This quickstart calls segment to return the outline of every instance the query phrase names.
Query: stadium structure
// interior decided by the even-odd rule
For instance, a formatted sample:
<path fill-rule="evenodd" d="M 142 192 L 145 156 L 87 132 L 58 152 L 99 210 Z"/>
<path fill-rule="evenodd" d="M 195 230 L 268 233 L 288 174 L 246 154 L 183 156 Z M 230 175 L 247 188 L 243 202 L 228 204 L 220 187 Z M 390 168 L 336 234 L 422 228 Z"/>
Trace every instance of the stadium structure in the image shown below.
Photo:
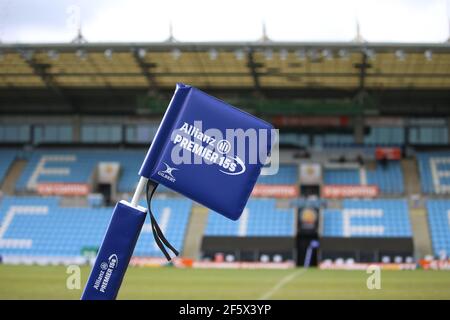
<path fill-rule="evenodd" d="M 174 41 L 149 43 L 0 44 L 0 178 L 2 194 L 0 202 L 0 255 L 3 263 L 84 261 L 92 257 L 100 244 L 116 200 L 129 198 L 138 180 L 137 173 L 178 81 L 198 87 L 272 123 L 280 130 L 280 167 L 277 175 L 261 175 L 242 218 L 237 222 L 229 221 L 165 188 L 160 188 L 152 208 L 169 241 L 180 250 L 185 263 L 201 264 L 318 265 L 324 268 L 382 262 L 397 267 L 414 265 L 421 260 L 445 259 L 450 251 L 450 44 L 414 44 L 350 42 L 346 43 L 307 43 L 275 42 L 267 41 L 240 43 L 187 43 Z M 144 264 L 164 258 L 153 240 L 149 223 L 144 226 L 135 251 L 133 263 Z"/>

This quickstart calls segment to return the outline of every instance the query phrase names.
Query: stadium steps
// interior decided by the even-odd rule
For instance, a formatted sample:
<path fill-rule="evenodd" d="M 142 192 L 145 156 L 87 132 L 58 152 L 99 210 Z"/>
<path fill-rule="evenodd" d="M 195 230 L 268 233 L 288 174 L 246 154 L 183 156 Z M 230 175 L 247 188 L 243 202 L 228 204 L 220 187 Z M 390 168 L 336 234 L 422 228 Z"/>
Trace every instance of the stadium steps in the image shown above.
<path fill-rule="evenodd" d="M 10 195 L 14 194 L 16 183 L 18 180 L 21 174 L 27 163 L 27 161 L 25 160 L 20 159 L 16 159 L 12 164 L 8 171 L 4 180 L 1 186 L 1 191 L 6 194 Z"/>
<path fill-rule="evenodd" d="M 403 173 L 404 173 L 405 193 L 407 196 L 416 195 L 421 193 L 420 187 L 421 187 L 418 168 L 415 159 L 401 159 L 401 165 Z"/>
<path fill-rule="evenodd" d="M 197 205 L 193 204 L 192 210 L 189 222 L 186 233 L 184 244 L 183 257 L 194 259 L 198 259 L 200 251 L 201 246 L 201 242 L 203 237 L 206 226 L 208 215 L 208 209 L 202 206 Z"/>
<path fill-rule="evenodd" d="M 433 253 L 430 234 L 428 224 L 427 214 L 425 208 L 412 199 L 411 196 L 421 194 L 421 187 L 417 163 L 415 159 L 402 159 L 401 162 L 402 169 L 404 173 L 405 193 L 406 196 L 412 200 L 409 201 L 411 226 L 413 233 L 413 238 L 415 254 L 416 259 L 420 259 Z"/>
<path fill-rule="evenodd" d="M 429 232 L 427 216 L 425 208 L 410 208 L 410 218 L 413 234 L 413 239 L 415 254 L 416 259 L 421 259 L 428 255 L 432 255 L 433 251 L 432 252 L 431 236 Z"/>

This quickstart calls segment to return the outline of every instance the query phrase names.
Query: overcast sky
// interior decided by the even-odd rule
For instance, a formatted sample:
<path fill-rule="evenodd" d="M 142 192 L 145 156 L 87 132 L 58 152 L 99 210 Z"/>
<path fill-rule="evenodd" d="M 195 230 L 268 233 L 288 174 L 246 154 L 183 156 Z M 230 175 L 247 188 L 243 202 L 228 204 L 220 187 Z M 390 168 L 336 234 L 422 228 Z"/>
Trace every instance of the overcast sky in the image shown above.
<path fill-rule="evenodd" d="M 261 37 L 263 20 L 266 25 L 268 36 L 275 41 L 348 41 L 355 37 L 356 31 L 356 20 L 359 20 L 362 35 L 368 42 L 442 42 L 449 38 L 449 0 L 296 0 L 228 0 L 224 1 L 202 0 L 94 0 L 0 0 L 0 41 L 5 43 L 12 42 L 68 42 L 75 37 L 77 26 L 81 20 L 83 36 L 90 42 L 105 42 L 162 41 L 168 38 L 170 20 L 173 25 L 173 34 L 178 41 L 252 41 Z"/>

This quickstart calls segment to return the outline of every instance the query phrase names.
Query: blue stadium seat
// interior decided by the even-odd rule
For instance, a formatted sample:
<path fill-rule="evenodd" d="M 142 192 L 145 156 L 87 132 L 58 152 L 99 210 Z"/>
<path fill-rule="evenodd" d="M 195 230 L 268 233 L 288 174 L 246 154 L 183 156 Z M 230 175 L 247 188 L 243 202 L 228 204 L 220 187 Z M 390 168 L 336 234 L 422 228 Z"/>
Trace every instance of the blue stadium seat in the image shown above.
<path fill-rule="evenodd" d="M 276 208 L 276 201 L 273 199 L 259 199 L 257 200 L 250 200 L 247 204 L 246 208 L 239 221 L 232 221 L 215 212 L 211 211 L 209 213 L 207 225 L 205 232 L 206 236 L 256 236 L 293 236 L 295 231 L 295 217 L 293 209 L 282 209 Z"/>
<path fill-rule="evenodd" d="M 446 151 L 442 151 L 438 152 L 425 152 L 417 154 L 417 158 L 420 176 L 422 192 L 429 194 L 435 193 L 440 194 L 450 193 L 450 152 Z"/>
<path fill-rule="evenodd" d="M 83 248 L 98 247 L 101 243 L 112 213 L 113 208 L 109 207 L 104 208 L 60 207 L 58 197 L 5 197 L 0 204 L 0 220 L 4 233 L 0 235 L 0 255 L 39 256 L 56 256 L 63 257 L 80 256 Z M 182 250 L 192 204 L 191 200 L 179 199 L 153 199 L 152 204 L 154 213 L 167 238 L 177 249 Z M 134 253 L 135 256 L 143 256 L 164 257 L 154 242 L 148 216 Z"/>
<path fill-rule="evenodd" d="M 433 249 L 435 255 L 439 256 L 443 253 L 448 256 L 450 255 L 450 200 L 428 200 L 426 206 L 427 206 L 428 216 L 429 230 L 430 230 Z"/>
<path fill-rule="evenodd" d="M 121 172 L 118 184 L 118 192 L 130 192 L 134 189 L 138 181 L 138 172 L 143 160 L 145 156 L 145 150 L 133 151 L 135 150 L 122 150 L 118 151 L 104 150 L 37 150 L 32 153 L 28 163 L 18 181 L 16 186 L 16 190 L 21 191 L 26 190 L 31 178 L 33 174 L 44 157 L 51 157 L 52 161 L 46 163 L 45 168 L 67 168 L 68 172 L 62 172 L 57 174 L 41 173 L 36 182 L 55 182 L 78 183 L 89 183 L 98 162 L 105 161 L 116 161 L 120 163 L 121 168 Z"/>
<path fill-rule="evenodd" d="M 152 199 L 152 211 L 155 216 L 162 231 L 171 244 L 178 250 L 182 252 L 186 232 L 189 221 L 190 214 L 192 206 L 192 201 L 184 199 L 168 199 Z M 134 256 L 142 256 L 165 257 L 155 242 L 151 228 L 150 219 L 148 215 L 134 252 Z M 140 205 L 146 207 L 146 204 L 143 200 Z"/>
<path fill-rule="evenodd" d="M 366 170 L 367 185 L 377 185 L 381 193 L 390 194 L 400 194 L 404 192 L 403 175 L 400 162 L 398 161 L 388 161 L 385 166 L 377 162 L 375 170 Z M 337 168 L 326 168 L 324 171 L 324 183 L 327 185 L 361 185 L 360 171 L 359 169 Z"/>
<path fill-rule="evenodd" d="M 264 175 L 264 168 L 262 173 L 259 177 L 257 183 L 262 184 L 298 184 L 298 165 L 280 165 L 278 172 L 274 175 Z"/>
<path fill-rule="evenodd" d="M 375 170 L 367 170 L 367 183 L 370 185 L 377 185 L 382 193 L 391 194 L 398 194 L 404 192 L 404 184 L 403 175 L 400 162 L 398 161 L 387 161 L 386 165 L 382 165 L 378 162 L 377 162 Z"/>
<path fill-rule="evenodd" d="M 325 185 L 360 185 L 360 177 L 358 169 L 330 169 L 328 168 L 324 170 L 324 177 L 323 177 Z"/>
<path fill-rule="evenodd" d="M 325 209 L 323 216 L 323 226 L 322 235 L 326 237 L 411 237 L 412 235 L 407 202 L 404 200 L 390 200 L 385 199 L 369 200 L 351 200 L 347 199 L 343 201 L 343 209 Z"/>

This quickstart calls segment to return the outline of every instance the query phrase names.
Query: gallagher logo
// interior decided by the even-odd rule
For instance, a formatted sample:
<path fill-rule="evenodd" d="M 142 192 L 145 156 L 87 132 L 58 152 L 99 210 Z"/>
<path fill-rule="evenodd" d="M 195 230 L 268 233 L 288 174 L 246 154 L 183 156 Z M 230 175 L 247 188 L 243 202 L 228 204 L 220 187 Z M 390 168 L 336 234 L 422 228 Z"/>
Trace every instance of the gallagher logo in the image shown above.
<path fill-rule="evenodd" d="M 175 182 L 176 180 L 176 179 L 173 174 L 173 171 L 179 170 L 178 168 L 170 167 L 167 163 L 163 162 L 166 168 L 165 170 L 159 170 L 157 174 L 162 177 L 172 182 Z"/>

